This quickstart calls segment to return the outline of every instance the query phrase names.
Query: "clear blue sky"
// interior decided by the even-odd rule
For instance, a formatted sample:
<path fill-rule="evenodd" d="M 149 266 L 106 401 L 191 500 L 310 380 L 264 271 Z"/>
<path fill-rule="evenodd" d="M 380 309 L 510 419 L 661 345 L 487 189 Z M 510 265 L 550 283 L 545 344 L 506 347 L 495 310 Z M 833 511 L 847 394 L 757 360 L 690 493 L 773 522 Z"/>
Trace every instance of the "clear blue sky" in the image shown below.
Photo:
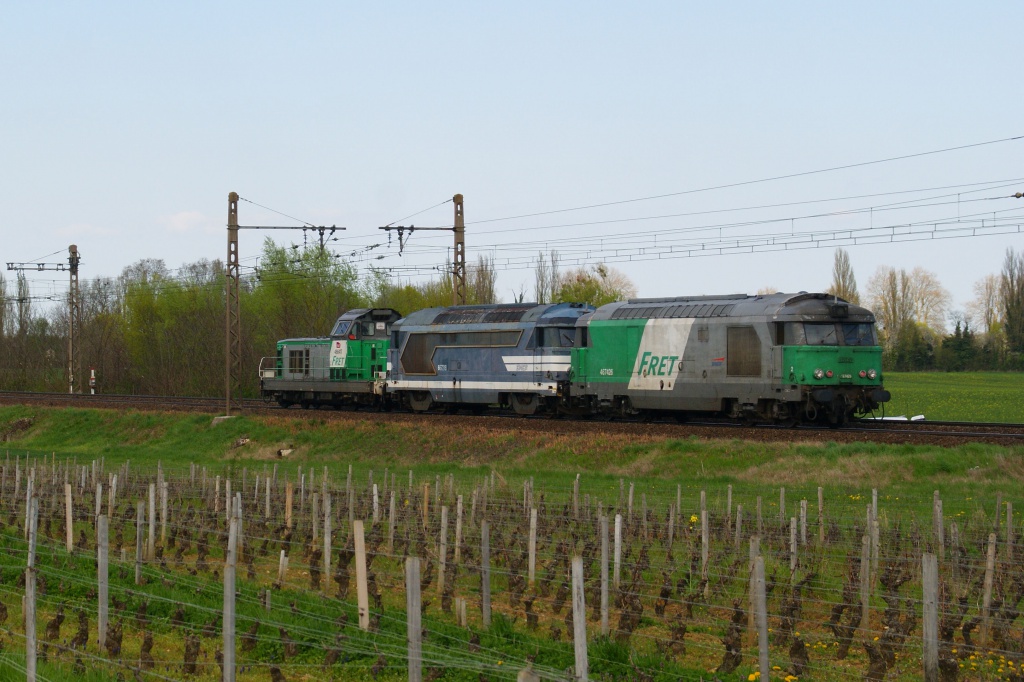
<path fill-rule="evenodd" d="M 788 218 L 965 192 L 978 187 L 694 216 L 680 214 L 1024 178 L 1024 140 L 902 161 L 694 194 L 500 222 L 477 221 L 671 193 L 1024 135 L 1019 76 L 1023 50 L 1019 3 L 514 3 L 8 3 L 0 30 L 4 91 L 0 104 L 1 261 L 27 261 L 77 243 L 83 255 L 83 276 L 114 275 L 141 257 L 163 258 L 171 268 L 201 258 L 224 258 L 226 198 L 230 191 L 303 220 L 349 227 L 334 248 L 347 253 L 387 240 L 377 228 L 463 192 L 470 261 L 484 248 L 497 259 L 500 295 L 507 301 L 521 287 L 532 293 L 532 270 L 507 268 L 547 247 L 563 252 L 563 264 L 607 260 L 634 280 L 643 296 L 745 291 L 823 289 L 830 279 L 832 248 L 620 263 L 630 248 L 718 242 L 720 231 L 686 232 L 697 226 Z M 999 270 L 1007 246 L 1024 247 L 1017 234 L 910 243 L 848 246 L 861 289 L 879 264 L 933 269 L 961 307 L 971 298 L 973 281 Z M 790 231 L 800 233 L 951 219 L 987 211 L 1001 217 L 1024 216 L 1024 200 L 965 201 L 1024 190 L 1017 184 L 923 202 L 933 206 L 760 224 L 722 230 L 723 237 Z M 359 252 L 358 263 L 400 268 L 415 280 L 444 260 L 450 235 L 419 233 L 403 257 L 385 247 Z M 243 202 L 242 224 L 294 224 Z M 451 224 L 450 203 L 409 220 L 418 225 Z M 242 263 L 253 266 L 262 234 L 242 233 Z M 63 277 L 32 275 L 36 293 L 64 290 Z M 301 240 L 301 233 L 278 234 L 279 241 Z M 610 222 L 663 215 L 673 218 Z"/>

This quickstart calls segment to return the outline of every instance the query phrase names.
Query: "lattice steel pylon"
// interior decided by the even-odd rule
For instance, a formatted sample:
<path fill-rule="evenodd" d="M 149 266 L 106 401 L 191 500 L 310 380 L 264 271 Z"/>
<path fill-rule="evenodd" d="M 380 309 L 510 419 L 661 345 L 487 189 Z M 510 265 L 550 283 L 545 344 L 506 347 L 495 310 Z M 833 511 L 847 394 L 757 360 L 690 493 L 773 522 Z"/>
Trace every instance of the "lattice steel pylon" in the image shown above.
<path fill-rule="evenodd" d="M 466 305 L 466 275 L 465 252 L 465 228 L 463 208 L 463 194 L 457 194 L 453 196 L 454 212 L 454 224 L 453 228 L 454 234 L 453 275 L 453 305 Z"/>
<path fill-rule="evenodd" d="M 78 271 L 80 260 L 80 256 L 76 245 L 72 244 L 69 248 L 69 269 L 70 275 L 69 298 L 68 367 L 69 394 L 75 393 L 76 383 L 81 375 L 80 344 L 79 336 L 81 325 L 81 303 Z"/>
<path fill-rule="evenodd" d="M 63 271 L 68 270 L 70 274 L 68 301 L 69 308 L 68 313 L 68 344 L 67 371 L 69 394 L 75 393 L 76 381 L 81 374 L 81 370 L 79 341 L 81 321 L 81 304 L 78 271 L 81 259 L 76 245 L 72 244 L 69 248 L 68 264 L 58 263 L 16 263 L 10 262 L 6 263 L 8 270 L 19 271 Z"/>
<path fill-rule="evenodd" d="M 228 197 L 227 254 L 226 269 L 226 335 L 225 358 L 226 363 L 225 380 L 225 415 L 231 415 L 233 406 L 236 410 L 241 410 L 241 392 L 240 388 L 242 359 L 241 354 L 240 301 L 239 289 L 240 285 L 238 238 L 238 205 L 239 197 L 237 193 L 231 192 Z"/>
<path fill-rule="evenodd" d="M 405 235 L 418 231 L 454 231 L 454 246 L 452 270 L 453 305 L 466 305 L 465 227 L 463 194 L 455 194 L 452 199 L 454 206 L 454 222 L 452 227 L 430 227 L 400 226 L 391 224 L 378 228 L 387 231 L 397 231 L 399 236 L 399 255 L 403 251 L 405 243 Z"/>

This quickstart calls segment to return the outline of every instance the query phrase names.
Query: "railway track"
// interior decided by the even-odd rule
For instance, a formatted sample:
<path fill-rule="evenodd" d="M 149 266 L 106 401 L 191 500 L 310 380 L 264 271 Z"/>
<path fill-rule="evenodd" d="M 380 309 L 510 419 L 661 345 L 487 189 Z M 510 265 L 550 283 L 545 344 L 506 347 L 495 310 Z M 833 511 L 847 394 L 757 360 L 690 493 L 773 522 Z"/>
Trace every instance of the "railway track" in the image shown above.
<path fill-rule="evenodd" d="M 900 444 L 929 444 L 949 446 L 973 442 L 979 442 L 1010 446 L 1024 446 L 1024 424 L 951 421 L 892 421 L 858 420 L 840 428 L 808 426 L 786 427 L 775 425 L 750 426 L 719 420 L 688 421 L 683 423 L 653 419 L 556 419 L 540 416 L 526 418 L 505 414 L 474 415 L 433 413 L 385 412 L 368 409 L 339 411 L 290 409 L 286 410 L 260 400 L 242 400 L 241 409 L 248 413 L 287 415 L 305 419 L 314 414 L 321 419 L 364 421 L 368 419 L 413 425 L 439 419 L 463 426 L 486 429 L 573 434 L 586 432 L 633 433 L 670 438 L 736 438 L 755 441 L 852 442 L 864 441 Z M 77 395 L 54 393 L 0 391 L 0 404 L 17 404 L 53 407 L 90 407 L 108 409 L 159 410 L 223 414 L 225 405 L 221 397 L 177 397 L 146 395 Z"/>

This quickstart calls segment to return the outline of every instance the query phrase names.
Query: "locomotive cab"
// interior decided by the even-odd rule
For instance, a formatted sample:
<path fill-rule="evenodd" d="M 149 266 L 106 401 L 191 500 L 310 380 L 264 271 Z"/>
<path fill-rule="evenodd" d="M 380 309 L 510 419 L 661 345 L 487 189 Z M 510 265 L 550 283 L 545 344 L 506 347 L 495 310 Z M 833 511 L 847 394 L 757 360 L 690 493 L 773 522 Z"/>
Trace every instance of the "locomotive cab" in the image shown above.
<path fill-rule="evenodd" d="M 851 415 L 869 413 L 890 400 L 890 393 L 884 389 L 881 362 L 882 351 L 877 340 L 874 316 L 870 311 L 837 298 L 821 294 L 803 294 L 790 299 L 774 316 L 775 351 L 780 351 L 778 371 L 781 382 L 800 391 L 803 419 L 810 421 L 826 421 L 832 424 L 844 423 Z"/>

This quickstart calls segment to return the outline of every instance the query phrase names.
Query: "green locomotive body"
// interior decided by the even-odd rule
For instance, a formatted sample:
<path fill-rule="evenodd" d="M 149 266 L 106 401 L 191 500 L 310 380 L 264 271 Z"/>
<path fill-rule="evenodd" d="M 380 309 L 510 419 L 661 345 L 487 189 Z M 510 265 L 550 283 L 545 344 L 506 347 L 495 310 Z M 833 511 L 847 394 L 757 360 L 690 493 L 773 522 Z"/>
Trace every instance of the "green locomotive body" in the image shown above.
<path fill-rule="evenodd" d="M 387 352 L 390 345 L 391 326 L 401 315 L 392 309 L 352 309 L 339 317 L 329 337 L 284 339 L 278 342 L 276 356 L 263 358 L 259 368 L 261 395 L 268 401 L 275 401 L 284 408 L 297 403 L 304 407 L 376 404 L 381 397 L 374 392 L 374 380 L 387 370 Z"/>
<path fill-rule="evenodd" d="M 873 314 L 827 294 L 736 295 L 662 299 L 640 299 L 609 304 L 580 320 L 572 360 L 572 380 L 566 391 L 568 408 L 583 412 L 654 413 L 713 413 L 744 420 L 777 422 L 824 421 L 837 425 L 858 414 L 871 412 L 890 399 L 882 384 L 881 353 L 875 334 Z"/>

